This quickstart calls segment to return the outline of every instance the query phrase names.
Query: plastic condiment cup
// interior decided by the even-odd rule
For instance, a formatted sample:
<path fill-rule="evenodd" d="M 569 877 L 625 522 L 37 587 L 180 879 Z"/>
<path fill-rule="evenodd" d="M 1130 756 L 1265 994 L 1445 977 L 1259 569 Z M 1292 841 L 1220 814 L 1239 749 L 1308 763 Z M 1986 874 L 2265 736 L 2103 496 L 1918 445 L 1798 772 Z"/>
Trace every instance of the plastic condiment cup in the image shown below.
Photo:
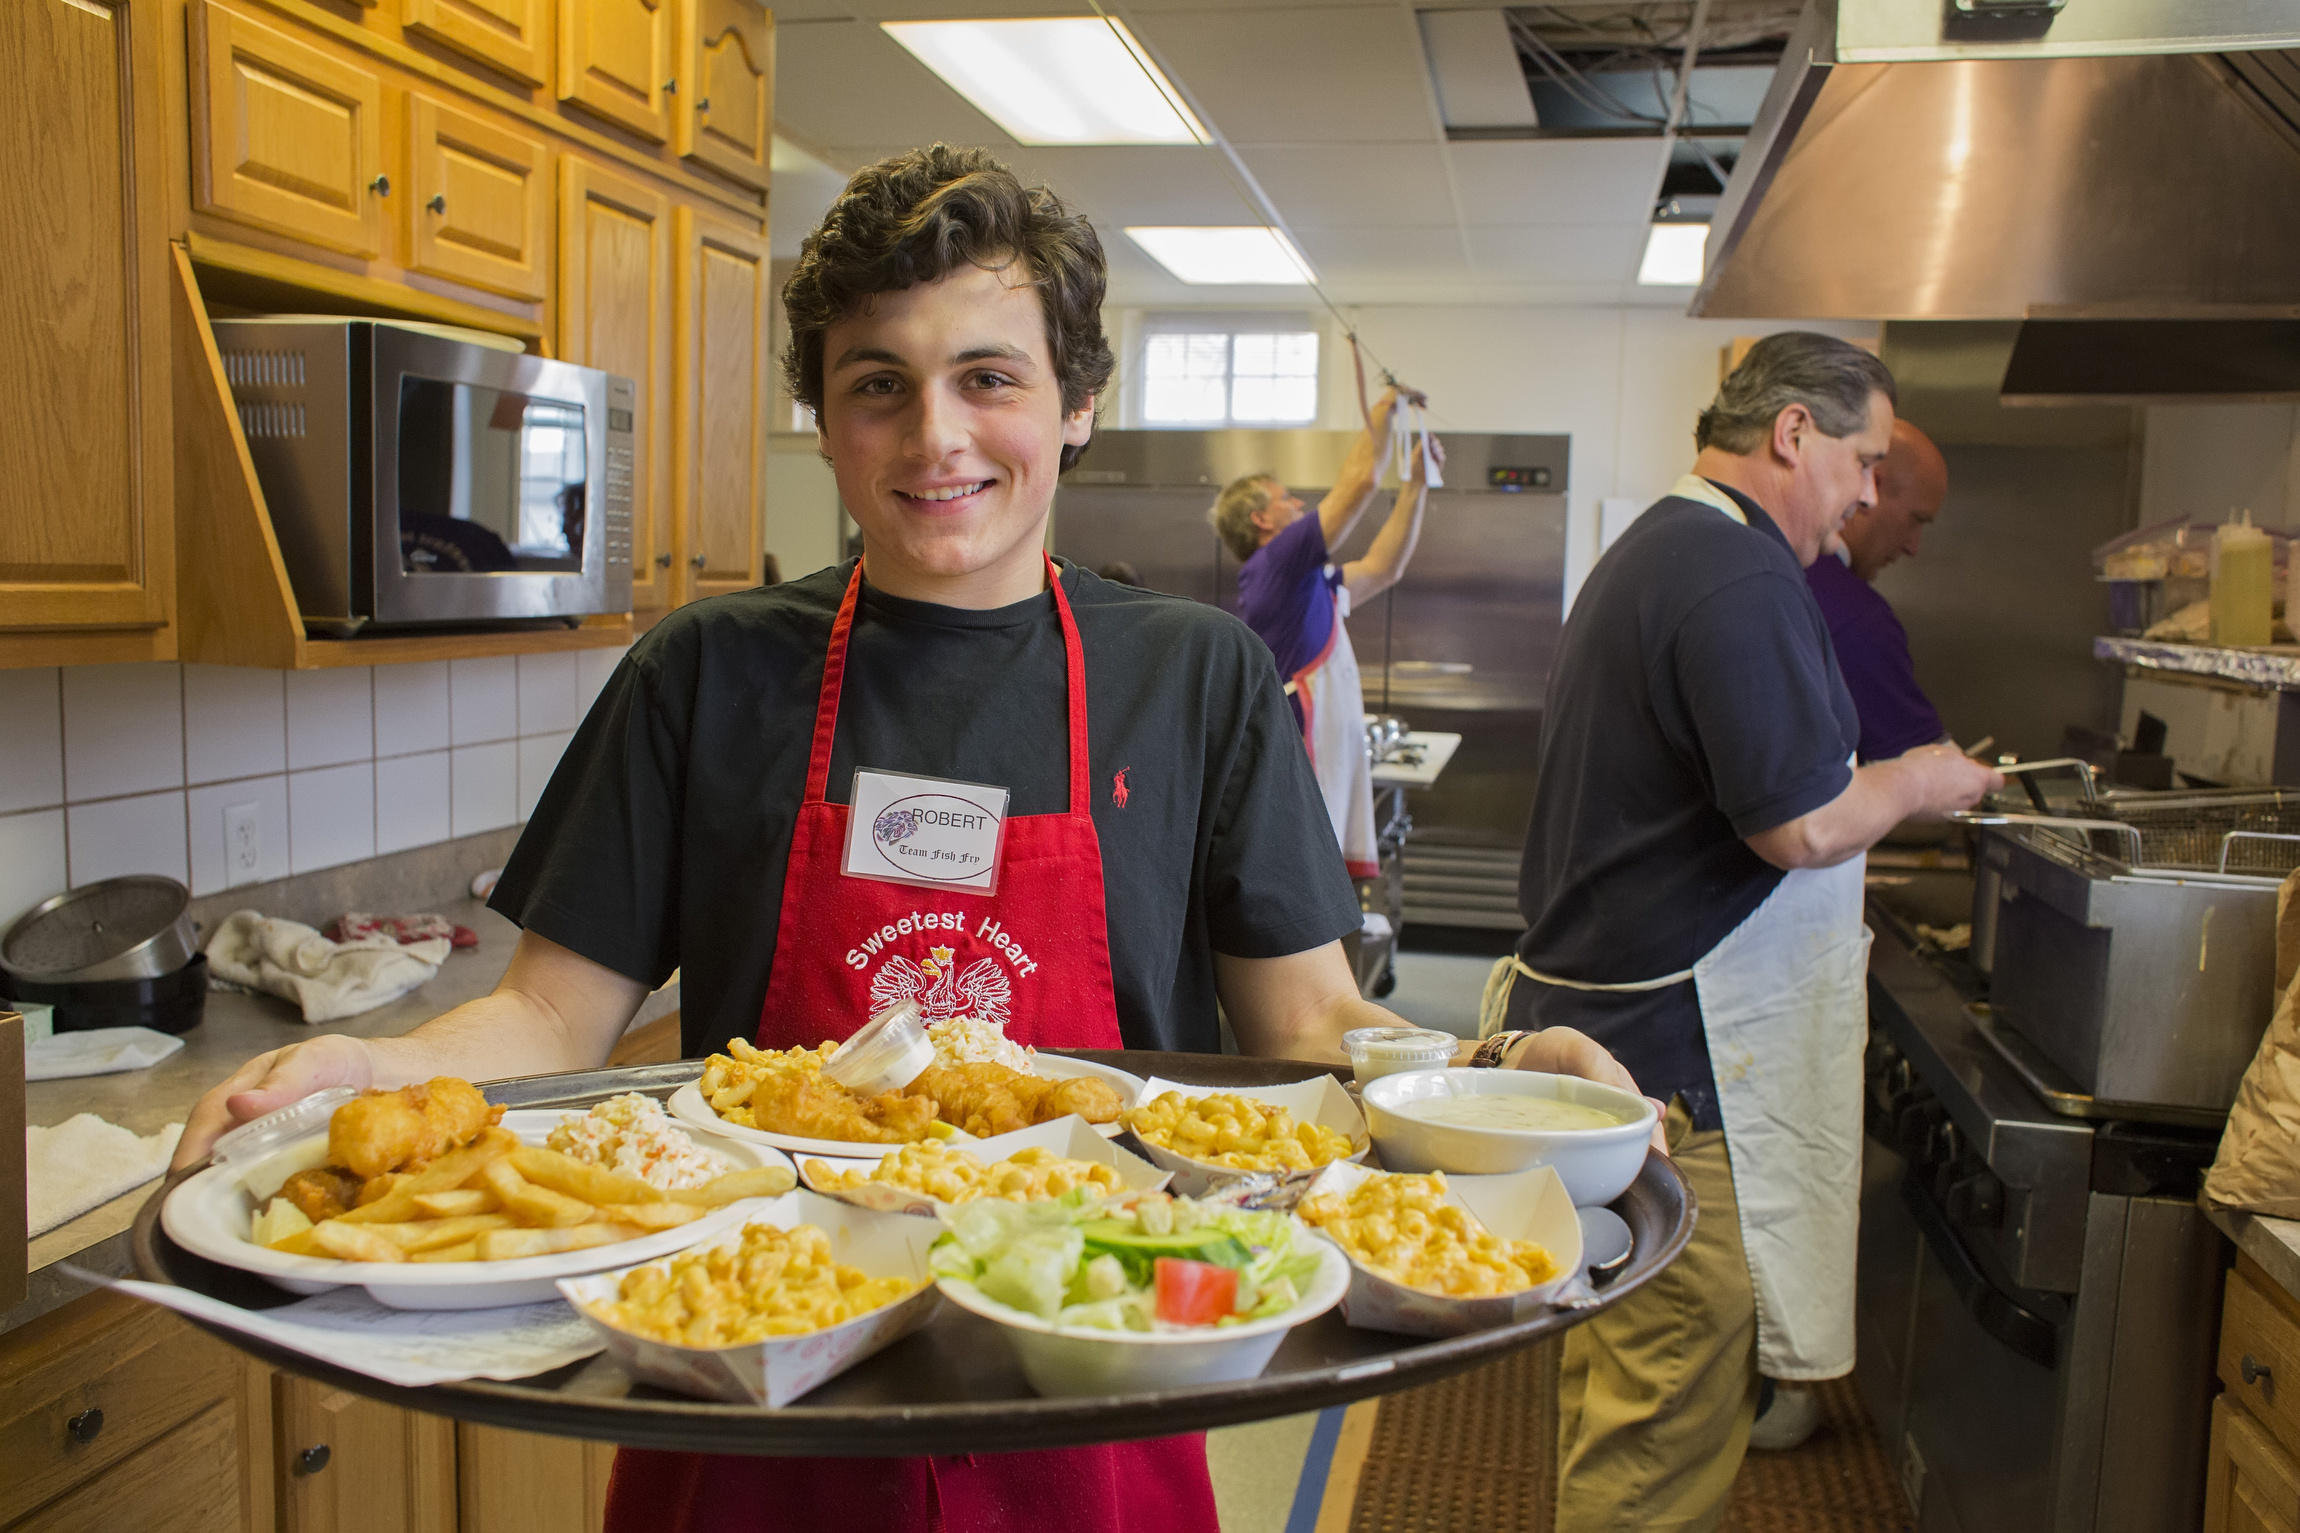
<path fill-rule="evenodd" d="M 935 1061 L 935 1048 L 926 1032 L 922 1012 L 914 1001 L 903 1000 L 876 1015 L 832 1054 L 824 1066 L 825 1077 L 865 1098 L 903 1089 Z"/>
<path fill-rule="evenodd" d="M 1344 1034 L 1342 1044 L 1353 1065 L 1356 1080 L 1361 1086 L 1381 1077 L 1396 1073 L 1447 1067 L 1461 1043 L 1452 1034 L 1411 1027 L 1378 1027 L 1357 1029 Z"/>

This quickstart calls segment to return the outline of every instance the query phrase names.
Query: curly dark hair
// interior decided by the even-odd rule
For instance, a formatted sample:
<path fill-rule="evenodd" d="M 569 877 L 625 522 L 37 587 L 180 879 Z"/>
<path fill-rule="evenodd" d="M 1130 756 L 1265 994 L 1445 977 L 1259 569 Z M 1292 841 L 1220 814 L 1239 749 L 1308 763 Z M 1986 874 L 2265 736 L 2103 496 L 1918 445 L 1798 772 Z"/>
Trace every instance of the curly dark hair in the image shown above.
<path fill-rule="evenodd" d="M 1066 415 L 1103 392 L 1115 368 L 1100 318 L 1107 278 L 1103 247 L 1091 224 L 1043 186 L 1025 188 L 1008 168 L 985 151 L 936 144 L 885 159 L 856 173 L 814 231 L 808 235 L 782 294 L 791 334 L 780 361 L 793 396 L 820 416 L 824 391 L 824 334 L 832 323 L 857 313 L 871 297 L 942 279 L 963 264 L 999 271 L 1020 260 L 1040 294 L 1049 348 Z M 1064 446 L 1060 466 L 1069 469 L 1084 446 Z"/>

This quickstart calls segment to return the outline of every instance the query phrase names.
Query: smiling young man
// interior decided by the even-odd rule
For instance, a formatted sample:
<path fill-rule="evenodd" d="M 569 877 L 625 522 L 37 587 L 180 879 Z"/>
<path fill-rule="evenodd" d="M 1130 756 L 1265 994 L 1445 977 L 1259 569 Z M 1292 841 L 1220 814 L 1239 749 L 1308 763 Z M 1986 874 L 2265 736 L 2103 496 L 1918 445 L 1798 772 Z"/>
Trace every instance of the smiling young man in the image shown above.
<path fill-rule="evenodd" d="M 893 997 L 998 1021 L 1018 1043 L 1218 1051 L 1217 1000 L 1247 1053 L 1336 1061 L 1343 1030 L 1398 1020 L 1357 996 L 1338 942 L 1360 916 L 1267 649 L 1217 608 L 1110 584 L 1042 552 L 1057 477 L 1085 445 L 1113 363 L 1100 326 L 1104 257 L 1091 225 L 979 152 L 934 146 L 862 170 L 805 244 L 784 296 L 792 334 L 784 365 L 863 536 L 863 556 L 801 579 L 693 604 L 669 615 L 631 650 L 569 746 L 493 897 L 527 931 L 498 991 L 393 1040 L 322 1037 L 255 1059 L 202 1100 L 178 1156 L 197 1159 L 220 1129 L 330 1084 L 395 1085 L 449 1072 L 478 1080 L 600 1065 L 648 991 L 681 969 L 683 1048 L 695 1058 L 740 1037 L 776 1048 L 847 1036 Z M 609 1528 L 756 1533 L 864 1527 L 874 1533 L 1215 1533 L 1202 1437 L 917 1459 L 769 1459 L 626 1451 L 609 1496 Z M 1563 1029 L 1486 1060 L 1632 1083 L 1602 1049 Z M 890 881 L 922 844 L 951 856 L 947 867 Z"/>
<path fill-rule="evenodd" d="M 1519 898 L 1529 929 L 1496 980 L 1497 1026 L 1583 1028 L 1621 1056 L 1649 1093 L 1669 1101 L 1669 1146 L 1703 1210 L 1686 1252 L 1638 1293 L 1566 1335 L 1560 1373 L 1558 1533 L 1715 1529 L 1758 1414 L 1762 1379 L 1819 1380 L 1850 1370 L 1867 935 L 1862 923 L 1864 850 L 1904 818 L 1967 806 L 2002 777 L 1946 748 L 1854 768 L 1857 722 L 1804 572 L 1849 513 L 1875 501 L 1875 469 L 1892 436 L 1894 381 L 1876 357 L 1840 339 L 1793 331 L 1759 341 L 1698 420 L 1693 468 L 1605 553 L 1575 599 L 1550 685 Z"/>

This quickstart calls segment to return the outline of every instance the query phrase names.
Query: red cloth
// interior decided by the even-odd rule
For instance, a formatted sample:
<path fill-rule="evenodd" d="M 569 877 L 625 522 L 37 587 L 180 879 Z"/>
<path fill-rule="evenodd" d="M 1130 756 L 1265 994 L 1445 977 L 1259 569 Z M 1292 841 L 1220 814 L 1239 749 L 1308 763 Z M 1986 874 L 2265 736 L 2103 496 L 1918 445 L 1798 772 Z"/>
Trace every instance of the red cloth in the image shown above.
<path fill-rule="evenodd" d="M 1121 1048 L 1111 976 L 1101 859 L 1091 811 L 1084 662 L 1074 617 L 1049 559 L 1050 583 L 1067 648 L 1070 803 L 1067 813 L 1011 818 L 1006 824 L 996 894 L 986 895 L 848 877 L 840 873 L 849 809 L 825 800 L 841 681 L 862 578 L 859 564 L 834 623 L 827 653 L 807 783 L 787 868 L 776 952 L 756 1042 L 777 1049 L 851 1035 L 871 1013 L 874 979 L 898 956 L 911 965 L 904 983 L 930 982 L 922 1009 L 990 1015 L 1018 1042 L 1046 1047 Z M 619 1452 L 608 1498 L 606 1533 L 808 1533 L 847 1528 L 897 1533 L 1220 1533 L 1200 1434 L 1131 1444 L 912 1459 L 719 1457 L 636 1449 Z M 894 927 L 860 967 L 846 955 Z"/>
<path fill-rule="evenodd" d="M 327 928 L 324 934 L 336 941 L 355 941 L 378 936 L 390 937 L 404 946 L 435 938 L 448 938 L 454 948 L 474 947 L 479 942 L 476 933 L 437 914 L 376 915 L 353 912 L 341 916 Z"/>

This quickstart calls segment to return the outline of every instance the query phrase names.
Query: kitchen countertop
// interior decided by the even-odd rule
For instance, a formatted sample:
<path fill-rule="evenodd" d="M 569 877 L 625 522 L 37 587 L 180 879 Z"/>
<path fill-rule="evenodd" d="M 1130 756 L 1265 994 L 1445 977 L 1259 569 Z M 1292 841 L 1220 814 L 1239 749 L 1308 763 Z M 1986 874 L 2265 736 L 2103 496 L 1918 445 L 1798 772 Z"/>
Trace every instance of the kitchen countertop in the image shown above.
<path fill-rule="evenodd" d="M 507 967 L 521 930 L 474 898 L 439 906 L 439 912 L 480 935 L 478 947 L 453 951 L 433 979 L 391 1004 L 333 1024 L 306 1025 L 290 1003 L 268 995 L 210 992 L 201 1024 L 184 1035 L 185 1047 L 149 1070 L 26 1084 L 27 1124 L 51 1128 L 81 1112 L 92 1112 L 144 1136 L 184 1120 L 200 1096 L 253 1055 L 332 1031 L 362 1038 L 397 1036 L 447 1010 L 491 991 Z M 24 1302 L 0 1314 L 0 1332 L 8 1331 L 74 1299 L 89 1286 L 58 1266 L 63 1262 L 102 1276 L 127 1276 L 131 1270 L 127 1232 L 151 1189 L 148 1184 L 32 1239 L 29 1252 L 30 1293 Z M 634 1026 L 678 1008 L 676 980 L 643 1002 Z"/>
<path fill-rule="evenodd" d="M 2300 1299 L 2300 1221 L 2214 1208 L 2208 1205 L 2203 1209 L 2209 1221 L 2291 1295 Z"/>
<path fill-rule="evenodd" d="M 1463 736 L 1457 733 L 1429 732 L 1407 732 L 1398 739 L 1400 746 L 1418 748 L 1421 754 L 1420 762 L 1410 764 L 1396 759 L 1375 762 L 1371 768 L 1371 781 L 1379 786 L 1431 787 L 1447 766 L 1462 743 Z"/>

